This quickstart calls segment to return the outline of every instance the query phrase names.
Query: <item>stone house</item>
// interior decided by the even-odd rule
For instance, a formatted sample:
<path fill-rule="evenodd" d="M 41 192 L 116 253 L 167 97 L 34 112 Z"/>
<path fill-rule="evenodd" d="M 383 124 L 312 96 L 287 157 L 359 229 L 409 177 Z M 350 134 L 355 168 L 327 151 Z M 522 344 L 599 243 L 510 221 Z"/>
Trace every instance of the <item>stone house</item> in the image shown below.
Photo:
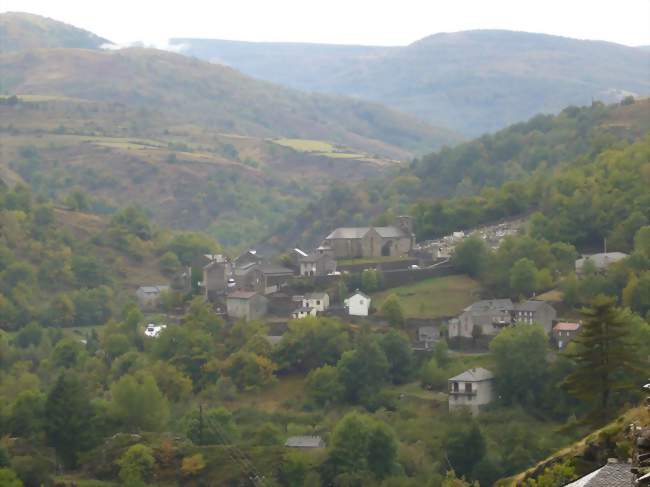
<path fill-rule="evenodd" d="M 228 281 L 232 274 L 232 265 L 223 255 L 215 255 L 209 263 L 203 267 L 203 278 L 201 282 L 206 299 L 214 300 L 216 296 L 225 294 L 229 287 Z"/>
<path fill-rule="evenodd" d="M 294 448 L 304 449 L 325 448 L 326 444 L 325 443 L 320 436 L 292 436 L 287 439 L 285 443 L 285 447 Z"/>
<path fill-rule="evenodd" d="M 450 410 L 452 410 L 463 407 L 470 409 L 473 415 L 478 414 L 480 407 L 491 402 L 494 396 L 493 388 L 494 376 L 490 371 L 481 367 L 469 369 L 458 375 L 448 379 L 449 393 L 448 401 Z"/>
<path fill-rule="evenodd" d="M 387 256 L 396 256 L 407 255 L 413 248 L 415 239 L 412 229 L 412 218 L 407 216 L 397 217 L 395 226 L 379 227 L 346 227 L 336 229 L 326 237 L 321 246 L 331 248 L 335 259 L 368 258 Z"/>
<path fill-rule="evenodd" d="M 257 251 L 253 249 L 249 249 L 234 259 L 233 264 L 236 267 L 243 267 L 249 264 L 259 264 L 263 263 L 263 258 Z"/>
<path fill-rule="evenodd" d="M 553 328 L 553 337 L 559 349 L 563 349 L 569 342 L 575 338 L 579 332 L 581 326 L 580 323 L 570 322 L 558 322 Z"/>
<path fill-rule="evenodd" d="M 555 309 L 545 301 L 533 300 L 527 300 L 513 305 L 513 309 L 511 313 L 513 324 L 524 323 L 529 324 L 536 323 L 541 324 L 547 334 L 551 334 L 553 324 L 557 317 L 557 313 Z"/>
<path fill-rule="evenodd" d="M 449 322 L 449 337 L 473 338 L 473 332 L 475 325 L 480 330 L 480 334 L 486 336 L 496 335 L 502 328 L 519 323 L 538 323 L 542 325 L 547 333 L 551 333 L 553 323 L 557 314 L 555 309 L 545 301 L 530 300 L 514 304 L 510 299 L 494 299 L 492 300 L 484 300 L 476 302 L 464 309 L 463 313 L 456 319 Z"/>
<path fill-rule="evenodd" d="M 313 252 L 304 256 L 299 257 L 298 261 L 300 269 L 300 276 L 322 276 L 327 275 L 336 271 L 337 266 L 333 251 L 331 248 L 321 246 Z"/>
<path fill-rule="evenodd" d="M 361 292 L 357 290 L 355 293 L 344 301 L 344 305 L 347 310 L 348 314 L 354 316 L 368 316 L 371 302 L 371 298 Z"/>
<path fill-rule="evenodd" d="M 226 302 L 227 313 L 230 318 L 241 319 L 249 321 L 261 318 L 267 314 L 267 309 L 268 301 L 266 297 L 254 291 L 236 291 L 227 295 Z"/>
<path fill-rule="evenodd" d="M 286 285 L 290 279 L 294 276 L 294 271 L 288 268 L 272 264 L 259 264 L 249 263 L 242 267 L 235 268 L 234 273 L 234 277 L 238 288 L 247 290 L 256 291 L 262 294 L 270 294 L 276 292 Z"/>
<path fill-rule="evenodd" d="M 302 306 L 312 308 L 317 311 L 315 312 L 321 313 L 325 311 L 329 308 L 330 302 L 329 295 L 325 292 L 314 292 L 312 293 L 306 293 L 302 300 Z"/>
<path fill-rule="evenodd" d="M 137 289 L 135 294 L 140 308 L 144 310 L 155 310 L 161 305 L 161 296 L 163 292 L 169 290 L 169 286 L 163 285 L 159 285 L 157 286 L 142 286 Z"/>

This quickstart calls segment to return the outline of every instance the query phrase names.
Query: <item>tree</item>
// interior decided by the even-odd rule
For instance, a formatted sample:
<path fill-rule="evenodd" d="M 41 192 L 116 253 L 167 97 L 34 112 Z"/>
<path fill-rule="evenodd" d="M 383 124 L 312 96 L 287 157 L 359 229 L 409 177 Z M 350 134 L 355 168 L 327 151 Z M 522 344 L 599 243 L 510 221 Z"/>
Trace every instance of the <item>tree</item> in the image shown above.
<path fill-rule="evenodd" d="M 222 369 L 226 375 L 228 375 L 237 386 L 239 390 L 243 390 L 266 386 L 275 381 L 275 377 L 274 373 L 277 368 L 276 364 L 266 357 L 260 356 L 251 352 L 240 351 L 231 355 L 222 365 Z"/>
<path fill-rule="evenodd" d="M 635 235 L 634 240 L 634 250 L 647 258 L 650 258 L 650 226 L 647 225 L 640 228 Z"/>
<path fill-rule="evenodd" d="M 368 337 L 363 337 L 357 349 L 349 351 L 344 353 L 337 365 L 340 379 L 344 387 L 345 398 L 351 402 L 359 402 L 364 403 L 373 400 L 386 380 L 389 368 L 389 363 L 383 351 L 376 342 Z"/>
<path fill-rule="evenodd" d="M 119 459 L 116 463 L 120 468 L 119 473 L 119 477 L 126 487 L 135 487 L 146 486 L 145 482 L 149 479 L 153 471 L 155 464 L 155 460 L 152 450 L 148 446 L 141 444 L 135 444 L 127 449 L 126 451 Z"/>
<path fill-rule="evenodd" d="M 384 302 L 381 307 L 381 313 L 388 321 L 392 326 L 398 327 L 402 327 L 404 324 L 404 315 L 403 310 L 398 298 L 395 294 L 391 294 Z"/>
<path fill-rule="evenodd" d="M 590 307 L 581 310 L 582 324 L 580 332 L 573 342 L 573 352 L 567 353 L 575 362 L 576 366 L 574 370 L 564 381 L 564 385 L 573 396 L 593 404 L 593 408 L 586 420 L 593 422 L 603 421 L 610 417 L 613 394 L 633 387 L 634 381 L 641 372 L 638 367 L 640 360 L 637 354 L 637 346 L 631 339 L 629 326 L 620 310 L 616 306 L 613 297 L 597 296 Z"/>
<path fill-rule="evenodd" d="M 8 468 L 0 468 L 0 484 L 4 487 L 23 487 L 23 484 L 14 471 Z"/>
<path fill-rule="evenodd" d="M 281 368 L 305 372 L 325 364 L 334 365 L 340 358 L 342 353 L 350 347 L 348 334 L 341 323 L 337 320 L 329 318 L 315 318 L 310 317 L 288 323 L 288 331 L 284 334 L 283 339 L 274 355 Z"/>
<path fill-rule="evenodd" d="M 60 375 L 56 383 L 48 395 L 45 405 L 45 425 L 48 443 L 55 448 L 57 454 L 67 468 L 72 468 L 76 466 L 78 453 L 89 447 L 92 439 L 91 432 L 92 408 L 86 391 L 76 376 L 68 372 Z"/>
<path fill-rule="evenodd" d="M 471 236 L 455 246 L 452 262 L 459 271 L 467 274 L 473 277 L 478 277 L 483 271 L 487 262 L 488 256 L 488 248 L 483 240 L 476 236 Z"/>
<path fill-rule="evenodd" d="M 365 292 L 371 293 L 379 290 L 380 286 L 380 277 L 377 270 L 371 269 L 365 269 L 361 274 L 361 289 Z"/>
<path fill-rule="evenodd" d="M 463 476 L 469 474 L 477 463 L 484 457 L 486 449 L 485 440 L 480 429 L 476 423 L 472 421 L 469 427 L 461 428 L 453 428 L 448 435 L 446 443 L 446 450 L 449 462 L 453 468 L 455 472 Z"/>
<path fill-rule="evenodd" d="M 356 412 L 352 412 L 345 415 L 337 424 L 332 435 L 332 446 L 325 467 L 328 476 L 332 479 L 340 474 L 370 472 L 380 479 L 388 475 L 395 467 L 397 451 L 397 443 L 393 432 L 384 424 L 367 415 Z"/>
<path fill-rule="evenodd" d="M 185 420 L 185 429 L 187 436 L 194 444 L 199 445 L 232 444 L 239 438 L 239 433 L 234 421 L 231 413 L 223 407 L 219 407 L 204 411 L 200 408 L 194 411 L 187 416 Z"/>
<path fill-rule="evenodd" d="M 538 398 L 544 387 L 547 370 L 546 358 L 548 350 L 548 342 L 544 328 L 540 325 L 521 324 L 503 329 L 490 343 L 490 350 L 495 360 L 496 388 L 499 394 L 506 403 L 517 402 L 534 406 L 531 402 Z"/>
<path fill-rule="evenodd" d="M 534 263 L 529 258 L 521 258 L 515 263 L 510 272 L 510 287 L 513 294 L 519 296 L 530 296 L 537 288 L 537 279 L 538 271 Z"/>
<path fill-rule="evenodd" d="M 52 360 L 54 364 L 59 367 L 70 368 L 74 367 L 79 361 L 81 356 L 84 352 L 84 348 L 81 342 L 73 338 L 62 338 L 56 345 L 52 354 Z"/>
<path fill-rule="evenodd" d="M 389 363 L 389 369 L 388 373 L 390 381 L 394 384 L 402 384 L 406 382 L 411 378 L 413 371 L 413 354 L 411 348 L 410 342 L 396 331 L 392 330 L 380 339 L 379 343 Z"/>
<path fill-rule="evenodd" d="M 20 393 L 16 399 L 11 409 L 11 413 L 9 419 L 9 426 L 12 433 L 17 436 L 28 437 L 42 432 L 44 427 L 44 420 L 45 396 L 39 392 L 28 390 Z"/>
<path fill-rule="evenodd" d="M 309 397 L 321 406 L 326 406 L 330 404 L 335 403 L 341 400 L 343 395 L 344 389 L 339 378 L 339 374 L 337 368 L 329 365 L 325 365 L 321 367 L 313 370 L 307 375 L 306 390 Z"/>
<path fill-rule="evenodd" d="M 161 272 L 167 276 L 172 276 L 181 269 L 181 263 L 176 254 L 168 250 L 160 259 L 160 266 Z"/>
<path fill-rule="evenodd" d="M 206 465 L 204 457 L 201 453 L 196 453 L 196 454 L 183 458 L 181 468 L 181 472 L 185 475 L 190 477 L 195 476 L 205 469 Z"/>
<path fill-rule="evenodd" d="M 166 426 L 169 415 L 169 409 L 168 402 L 160 391 L 152 375 L 148 373 L 140 373 L 135 376 L 129 374 L 125 375 L 112 385 L 111 389 L 112 401 L 110 405 L 111 414 L 130 431 L 159 431 Z"/>

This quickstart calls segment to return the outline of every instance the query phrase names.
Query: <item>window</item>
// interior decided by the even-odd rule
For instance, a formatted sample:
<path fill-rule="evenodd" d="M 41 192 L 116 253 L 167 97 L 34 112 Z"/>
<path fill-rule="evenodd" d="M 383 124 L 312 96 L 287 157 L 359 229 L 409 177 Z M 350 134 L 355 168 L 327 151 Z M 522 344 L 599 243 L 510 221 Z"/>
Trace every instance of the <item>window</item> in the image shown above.
<path fill-rule="evenodd" d="M 472 392 L 472 384 L 470 383 L 465 383 L 465 392 L 469 394 L 473 393 Z"/>
<path fill-rule="evenodd" d="M 459 390 L 459 384 L 457 382 L 453 382 L 452 385 L 452 391 L 454 392 L 458 392 Z"/>
<path fill-rule="evenodd" d="M 320 300 L 317 300 L 316 303 L 316 305 L 320 305 L 321 304 Z"/>
<path fill-rule="evenodd" d="M 363 305 L 364 304 L 364 300 L 362 299 L 360 299 L 359 302 L 360 305 Z"/>

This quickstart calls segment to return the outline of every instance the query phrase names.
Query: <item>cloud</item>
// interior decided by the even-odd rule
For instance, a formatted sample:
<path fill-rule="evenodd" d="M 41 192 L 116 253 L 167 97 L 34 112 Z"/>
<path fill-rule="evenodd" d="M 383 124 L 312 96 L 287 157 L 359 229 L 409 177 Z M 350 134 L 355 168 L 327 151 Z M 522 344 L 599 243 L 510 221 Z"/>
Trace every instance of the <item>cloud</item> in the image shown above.
<path fill-rule="evenodd" d="M 158 42 L 149 42 L 139 41 L 121 44 L 109 43 L 102 44 L 99 48 L 106 50 L 117 50 L 129 48 L 150 48 L 168 51 L 177 53 L 181 53 L 189 47 L 187 44 L 180 43 L 176 44 L 170 44 L 168 40 Z"/>

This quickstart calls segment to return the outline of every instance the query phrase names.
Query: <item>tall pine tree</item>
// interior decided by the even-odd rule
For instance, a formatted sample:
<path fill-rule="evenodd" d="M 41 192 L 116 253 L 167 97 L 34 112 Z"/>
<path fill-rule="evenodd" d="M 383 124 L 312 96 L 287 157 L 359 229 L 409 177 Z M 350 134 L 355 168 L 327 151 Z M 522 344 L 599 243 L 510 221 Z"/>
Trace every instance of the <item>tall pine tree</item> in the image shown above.
<path fill-rule="evenodd" d="M 567 354 L 575 361 L 576 366 L 573 372 L 566 377 L 564 384 L 569 392 L 577 398 L 594 404 L 593 410 L 586 419 L 592 422 L 603 422 L 611 414 L 612 396 L 615 392 L 631 388 L 640 371 L 638 367 L 637 347 L 631 339 L 629 324 L 625 321 L 621 312 L 616 306 L 614 299 L 602 295 L 595 298 L 591 307 L 582 310 L 583 321 L 580 333 L 574 340 L 574 349 Z"/>
<path fill-rule="evenodd" d="M 60 459 L 67 468 L 74 468 L 77 464 L 77 454 L 89 446 L 92 438 L 91 428 L 92 408 L 88 396 L 81 383 L 73 374 L 60 374 L 56 383 L 48 395 L 45 407 L 46 428 L 48 443 L 54 447 Z"/>

